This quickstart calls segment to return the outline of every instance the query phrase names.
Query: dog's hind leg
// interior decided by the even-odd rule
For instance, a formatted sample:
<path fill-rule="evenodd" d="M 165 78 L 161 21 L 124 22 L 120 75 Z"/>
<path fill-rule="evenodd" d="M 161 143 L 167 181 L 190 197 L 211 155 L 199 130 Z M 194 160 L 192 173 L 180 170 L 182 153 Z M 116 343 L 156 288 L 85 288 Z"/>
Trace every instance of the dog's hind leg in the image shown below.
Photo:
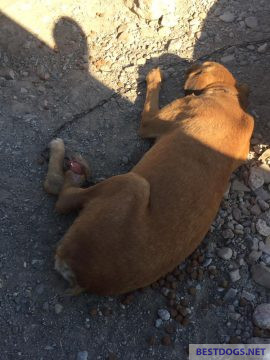
<path fill-rule="evenodd" d="M 59 194 L 63 185 L 64 181 L 63 163 L 64 161 L 65 149 L 63 140 L 59 138 L 52 140 L 49 146 L 50 150 L 50 155 L 48 168 L 48 172 L 44 183 L 44 187 L 47 192 L 55 195 Z"/>

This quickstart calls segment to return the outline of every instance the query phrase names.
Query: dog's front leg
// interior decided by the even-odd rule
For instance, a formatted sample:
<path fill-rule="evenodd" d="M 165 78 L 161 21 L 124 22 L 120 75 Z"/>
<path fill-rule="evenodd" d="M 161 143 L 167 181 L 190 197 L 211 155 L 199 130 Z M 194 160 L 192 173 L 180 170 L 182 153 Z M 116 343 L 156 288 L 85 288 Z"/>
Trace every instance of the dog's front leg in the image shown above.
<path fill-rule="evenodd" d="M 161 71 L 158 67 L 149 72 L 146 78 L 147 85 L 146 98 L 142 114 L 140 127 L 139 130 L 139 135 L 144 138 L 155 138 L 159 137 L 166 132 L 171 128 L 171 123 L 167 121 L 161 120 L 158 115 L 160 110 L 159 107 L 159 94 L 162 80 L 163 76 Z"/>

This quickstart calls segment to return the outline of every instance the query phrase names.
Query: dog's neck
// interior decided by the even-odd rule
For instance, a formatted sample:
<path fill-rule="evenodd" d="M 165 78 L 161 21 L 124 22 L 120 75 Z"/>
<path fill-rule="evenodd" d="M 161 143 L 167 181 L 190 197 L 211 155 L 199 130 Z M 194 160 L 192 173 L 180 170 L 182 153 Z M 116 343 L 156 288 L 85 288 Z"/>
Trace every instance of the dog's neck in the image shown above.
<path fill-rule="evenodd" d="M 227 94 L 235 96 L 238 95 L 238 92 L 235 86 L 229 84 L 219 83 L 216 83 L 209 85 L 203 89 L 200 90 L 196 89 L 186 89 L 185 92 L 185 96 L 193 95 L 195 96 L 199 96 L 203 94 L 212 94 L 218 92 L 223 92 Z"/>

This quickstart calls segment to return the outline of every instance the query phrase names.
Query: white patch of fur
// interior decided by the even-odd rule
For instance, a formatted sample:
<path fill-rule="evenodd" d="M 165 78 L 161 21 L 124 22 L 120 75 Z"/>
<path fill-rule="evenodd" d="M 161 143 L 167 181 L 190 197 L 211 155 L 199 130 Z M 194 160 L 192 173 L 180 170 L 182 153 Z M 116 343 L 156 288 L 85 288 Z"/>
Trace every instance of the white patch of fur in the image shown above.
<path fill-rule="evenodd" d="M 71 268 L 69 266 L 65 261 L 61 259 L 56 255 L 55 258 L 55 270 L 59 272 L 63 277 L 66 280 L 73 286 L 76 284 L 76 280 L 75 275 Z"/>

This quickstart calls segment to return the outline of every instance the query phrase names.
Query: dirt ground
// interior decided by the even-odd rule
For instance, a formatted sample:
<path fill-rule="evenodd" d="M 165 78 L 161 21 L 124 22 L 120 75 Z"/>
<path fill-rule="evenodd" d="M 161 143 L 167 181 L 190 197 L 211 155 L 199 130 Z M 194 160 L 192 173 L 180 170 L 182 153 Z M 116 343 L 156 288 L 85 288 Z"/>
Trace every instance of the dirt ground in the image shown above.
<path fill-rule="evenodd" d="M 128 297 L 114 298 L 103 298 L 87 294 L 71 298 L 64 293 L 68 286 L 53 269 L 53 253 L 56 245 L 76 215 L 58 216 L 54 210 L 55 199 L 44 192 L 43 183 L 47 168 L 46 147 L 55 136 L 63 138 L 69 150 L 79 152 L 90 162 L 93 172 L 93 184 L 105 178 L 128 171 L 152 144 L 138 137 L 137 131 L 145 94 L 145 76 L 149 69 L 158 66 L 164 71 L 165 79 L 161 94 L 162 106 L 182 95 L 183 75 L 193 61 L 212 60 L 224 63 L 240 81 L 248 83 L 251 92 L 249 112 L 255 117 L 256 125 L 253 145 L 270 145 L 270 2 L 266 0 L 205 0 L 179 1 L 175 17 L 149 21 L 141 18 L 124 6 L 122 1 L 44 1 L 1 1 L 0 5 L 0 136 L 0 219 L 0 358 L 4 360 L 22 359 L 55 360 L 130 359 L 183 360 L 187 358 L 187 348 L 190 343 L 268 342 L 270 333 L 254 326 L 252 317 L 255 306 L 270 301 L 269 287 L 258 285 L 251 276 L 251 265 L 263 263 L 269 265 L 270 261 L 263 249 L 268 240 L 255 228 L 256 220 L 269 209 L 270 193 L 266 185 L 257 190 L 231 191 L 222 204 L 219 214 L 200 249 L 201 264 L 191 258 L 171 275 L 154 286 L 137 292 Z M 231 256 L 227 260 L 218 255 L 218 248 L 230 248 Z M 231 180 L 243 179 L 248 170 L 244 165 Z M 190 266 L 201 268 L 203 276 L 191 275 Z M 172 310 L 181 302 L 180 321 Z M 258 258 L 251 260 L 251 251 L 257 252 Z M 234 279 L 238 271 L 240 278 Z"/>

